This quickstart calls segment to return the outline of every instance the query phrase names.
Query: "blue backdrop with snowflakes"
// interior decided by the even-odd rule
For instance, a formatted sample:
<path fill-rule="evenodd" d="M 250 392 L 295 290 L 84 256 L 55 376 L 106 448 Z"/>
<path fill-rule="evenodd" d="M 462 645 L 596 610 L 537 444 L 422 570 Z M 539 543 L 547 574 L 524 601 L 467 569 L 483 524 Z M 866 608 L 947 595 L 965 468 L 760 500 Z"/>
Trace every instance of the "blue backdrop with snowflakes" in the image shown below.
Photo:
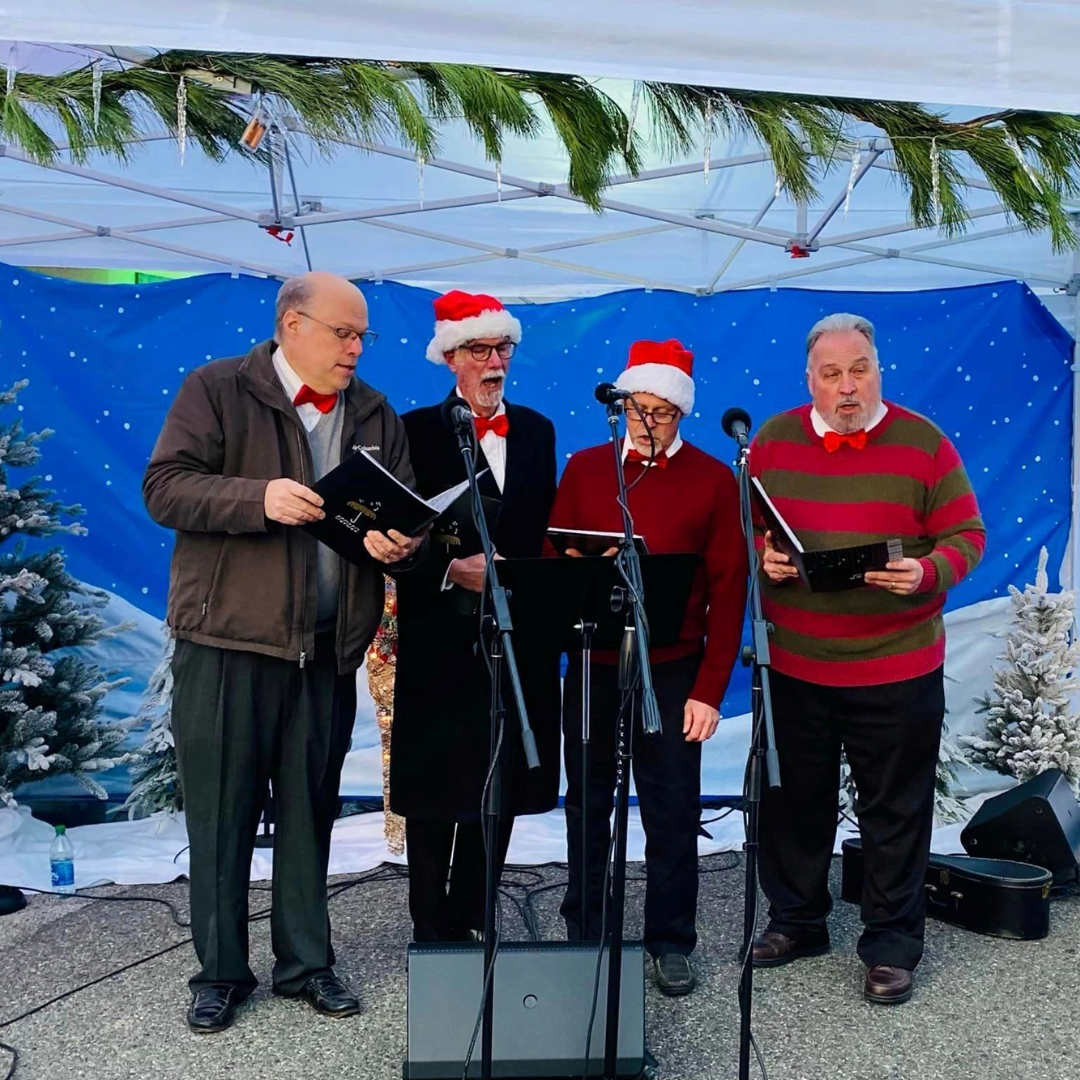
<path fill-rule="evenodd" d="M 885 395 L 933 418 L 956 443 L 975 487 L 989 531 L 988 555 L 978 569 L 948 597 L 950 609 L 1005 594 L 1008 584 L 1032 580 L 1039 546 L 1046 544 L 1055 568 L 1064 556 L 1070 517 L 1072 410 L 1071 339 L 1026 286 L 1017 282 L 928 292 L 741 291 L 705 298 L 667 292 L 625 292 L 576 301 L 512 307 L 525 328 L 523 342 L 511 365 L 508 397 L 542 411 L 556 423 L 560 464 L 574 451 L 606 438 L 606 417 L 591 395 L 596 382 L 615 378 L 634 339 L 677 337 L 695 353 L 696 406 L 682 428 L 687 438 L 727 461 L 735 446 L 720 432 L 719 417 L 733 404 L 747 408 L 756 422 L 805 400 L 804 343 L 807 330 L 820 316 L 839 309 L 859 312 L 877 324 Z M 20 417 L 28 428 L 56 430 L 43 447 L 42 472 L 63 499 L 85 505 L 88 536 L 65 540 L 70 571 L 90 584 L 107 589 L 157 619 L 165 612 L 171 535 L 148 520 L 141 498 L 141 478 L 163 418 L 186 372 L 216 357 L 240 354 L 271 334 L 276 281 L 216 274 L 147 286 L 96 286 L 0 266 L 0 373 L 5 384 L 26 376 L 31 384 L 20 396 Z M 438 401 L 450 386 L 450 374 L 423 358 L 432 327 L 431 292 L 389 282 L 364 286 L 379 341 L 362 357 L 361 375 L 387 394 L 398 411 Z M 728 715 L 747 709 L 747 673 L 738 667 L 723 710 Z"/>

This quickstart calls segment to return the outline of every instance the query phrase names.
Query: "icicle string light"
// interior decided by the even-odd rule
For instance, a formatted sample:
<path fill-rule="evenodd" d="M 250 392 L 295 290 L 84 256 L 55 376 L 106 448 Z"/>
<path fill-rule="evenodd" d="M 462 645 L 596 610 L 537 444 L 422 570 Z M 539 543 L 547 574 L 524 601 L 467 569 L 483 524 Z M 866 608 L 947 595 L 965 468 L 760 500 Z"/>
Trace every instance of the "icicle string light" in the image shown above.
<path fill-rule="evenodd" d="M 92 78 L 93 124 L 93 128 L 96 134 L 99 128 L 103 75 L 101 62 L 97 60 L 93 63 Z"/>
<path fill-rule="evenodd" d="M 177 133 L 179 146 L 180 164 L 184 165 L 187 133 L 187 86 L 185 77 L 181 75 L 178 83 L 177 94 Z"/>
<path fill-rule="evenodd" d="M 704 129 L 704 154 L 703 181 L 707 184 L 709 176 L 711 155 L 711 143 L 713 123 L 712 104 L 711 99 L 706 103 L 706 108 Z"/>
<path fill-rule="evenodd" d="M 1012 151 L 1025 173 L 1036 187 L 1041 190 L 1042 186 L 1041 178 L 1027 159 L 1014 135 L 1007 127 L 1003 125 L 1005 141 Z"/>
<path fill-rule="evenodd" d="M 932 209 L 934 224 L 940 224 L 942 217 L 942 206 L 940 190 L 940 157 L 936 137 L 931 140 L 930 156 L 931 160 L 932 194 Z"/>
<path fill-rule="evenodd" d="M 845 221 L 846 221 L 853 191 L 856 181 L 861 160 L 861 151 L 857 145 L 852 151 L 851 164 L 844 202 L 843 211 Z"/>
<path fill-rule="evenodd" d="M 634 82 L 631 103 L 628 117 L 626 143 L 626 151 L 630 151 L 642 90 L 642 82 L 638 80 Z"/>

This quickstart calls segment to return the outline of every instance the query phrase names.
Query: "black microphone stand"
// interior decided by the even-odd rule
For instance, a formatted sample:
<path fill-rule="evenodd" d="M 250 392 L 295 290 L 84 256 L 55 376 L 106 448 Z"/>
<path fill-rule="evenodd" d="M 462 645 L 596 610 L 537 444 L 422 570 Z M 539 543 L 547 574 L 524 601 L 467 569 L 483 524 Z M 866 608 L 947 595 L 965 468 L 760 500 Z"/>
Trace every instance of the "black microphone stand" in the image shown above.
<path fill-rule="evenodd" d="M 493 968 L 496 946 L 496 911 L 497 907 L 499 830 L 502 793 L 502 776 L 506 747 L 502 735 L 505 716 L 501 682 L 502 667 L 505 662 L 521 727 L 521 736 L 528 768 L 539 768 L 539 760 L 534 734 L 529 724 L 513 643 L 508 591 L 499 585 L 494 568 L 494 550 L 488 530 L 475 468 L 472 420 L 464 415 L 459 419 L 451 413 L 451 422 L 458 440 L 471 491 L 473 517 L 486 561 L 483 596 L 486 612 L 482 629 L 486 633 L 490 659 L 491 686 L 490 709 L 490 766 L 483 810 L 486 864 L 485 893 L 483 1012 L 481 1043 L 481 1080 L 492 1080 L 493 991 Z"/>
<path fill-rule="evenodd" d="M 637 708 L 640 703 L 645 734 L 656 735 L 661 729 L 659 710 L 651 675 L 648 628 L 643 608 L 644 594 L 640 557 L 634 542 L 633 524 L 628 505 L 619 427 L 620 403 L 612 400 L 607 406 L 624 533 L 616 559 L 619 570 L 626 582 L 626 619 L 619 659 L 619 684 L 621 699 L 616 735 L 615 845 L 613 859 L 605 1037 L 604 1080 L 617 1080 L 617 1065 L 625 895 L 629 786 L 632 761 L 632 727 Z M 620 594 L 612 597 L 612 610 L 618 612 L 624 597 Z M 583 865 L 583 891 L 585 870 Z"/>
<path fill-rule="evenodd" d="M 770 627 L 763 615 L 757 553 L 754 538 L 749 469 L 749 444 L 746 426 L 728 426 L 724 429 L 738 441 L 739 453 L 735 463 L 738 476 L 742 526 L 748 550 L 751 644 L 743 648 L 742 664 L 752 666 L 752 734 L 744 802 L 746 814 L 744 918 L 743 946 L 740 955 L 742 967 L 739 989 L 739 1000 L 741 1017 L 740 1038 L 739 1080 L 749 1080 L 753 973 L 752 952 L 757 910 L 761 780 L 761 764 L 764 757 L 770 787 L 780 787 L 779 761 L 776 748 L 769 677 L 770 662 L 769 639 Z"/>
<path fill-rule="evenodd" d="M 585 870 L 588 858 L 588 802 L 590 767 L 589 761 L 591 738 L 591 670 L 592 642 L 596 624 L 583 618 L 575 626 L 582 644 L 582 711 L 581 730 L 580 779 L 582 796 L 581 809 L 581 854 L 582 882 L 580 910 L 580 933 L 583 938 L 586 932 L 588 907 L 588 891 L 585 887 Z"/>

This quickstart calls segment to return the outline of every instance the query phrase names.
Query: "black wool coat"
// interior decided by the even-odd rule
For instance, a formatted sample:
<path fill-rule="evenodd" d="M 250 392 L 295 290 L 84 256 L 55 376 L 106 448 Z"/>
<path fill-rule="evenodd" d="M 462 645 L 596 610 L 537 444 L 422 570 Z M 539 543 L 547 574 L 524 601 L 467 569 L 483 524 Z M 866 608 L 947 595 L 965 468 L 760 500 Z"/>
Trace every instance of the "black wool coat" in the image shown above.
<path fill-rule="evenodd" d="M 391 810 L 403 816 L 446 821 L 478 821 L 489 760 L 490 680 L 478 640 L 478 595 L 456 587 L 440 590 L 450 560 L 480 552 L 479 539 L 470 521 L 467 494 L 433 526 L 426 560 L 398 583 L 398 637 L 390 774 Z M 508 403 L 507 460 L 502 495 L 489 471 L 480 481 L 496 552 L 507 559 L 540 557 L 556 486 L 554 427 L 549 419 L 529 408 Z M 560 720 L 559 655 L 527 624 L 515 619 L 513 637 L 529 720 L 537 740 L 541 768 L 528 771 L 521 748 L 520 727 L 505 669 L 502 679 L 503 699 L 507 706 L 504 738 L 509 750 L 509 767 L 503 783 L 503 813 L 530 814 L 547 812 L 557 804 L 559 780 Z M 465 479 L 465 468 L 455 435 L 443 425 L 438 404 L 403 414 L 418 493 L 430 498 Z M 488 468 L 482 449 L 478 452 L 478 470 Z"/>

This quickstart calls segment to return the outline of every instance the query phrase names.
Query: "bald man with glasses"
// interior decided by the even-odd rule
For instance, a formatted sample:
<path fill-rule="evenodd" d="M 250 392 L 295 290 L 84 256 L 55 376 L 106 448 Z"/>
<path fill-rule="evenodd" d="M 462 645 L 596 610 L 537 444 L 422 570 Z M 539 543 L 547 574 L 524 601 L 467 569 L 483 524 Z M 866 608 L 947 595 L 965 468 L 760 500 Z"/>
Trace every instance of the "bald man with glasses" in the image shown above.
<path fill-rule="evenodd" d="M 344 1018 L 360 1011 L 360 1001 L 334 973 L 325 879 L 341 771 L 356 712 L 356 674 L 384 612 L 384 569 L 405 570 L 416 561 L 421 540 L 371 530 L 363 539 L 370 561 L 346 562 L 301 527 L 323 517 L 322 501 L 311 486 L 361 444 L 406 486 L 414 486 L 404 425 L 382 394 L 356 376 L 363 349 L 373 341 L 365 298 L 352 283 L 329 273 L 311 273 L 285 282 L 277 297 L 274 336 L 243 356 L 213 361 L 188 373 L 165 420 L 144 478 L 143 495 L 152 519 L 175 532 L 167 617 L 174 643 L 172 721 L 190 845 L 191 924 L 200 970 L 190 981 L 189 1027 L 198 1034 L 223 1031 L 258 983 L 248 963 L 248 884 L 253 846 L 269 783 L 275 798 L 273 909 L 271 919 L 275 993 L 304 999 L 321 1015 Z"/>

